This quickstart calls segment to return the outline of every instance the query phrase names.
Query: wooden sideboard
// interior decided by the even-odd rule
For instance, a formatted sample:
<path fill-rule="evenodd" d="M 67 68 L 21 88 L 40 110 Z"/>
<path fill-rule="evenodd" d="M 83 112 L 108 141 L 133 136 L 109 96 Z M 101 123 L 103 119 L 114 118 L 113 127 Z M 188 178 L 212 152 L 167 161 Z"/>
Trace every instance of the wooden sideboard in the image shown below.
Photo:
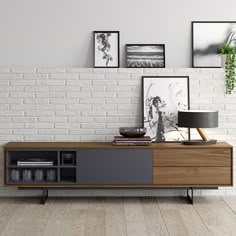
<path fill-rule="evenodd" d="M 221 142 L 214 145 L 183 145 L 179 143 L 154 143 L 150 146 L 114 146 L 110 143 L 92 142 L 10 142 L 3 146 L 4 152 L 3 160 L 4 166 L 4 186 L 9 186 L 21 188 L 40 188 L 44 189 L 55 188 L 119 188 L 123 187 L 136 188 L 180 187 L 187 188 L 207 188 L 233 185 L 233 147 L 227 143 Z M 41 166 L 37 165 L 25 166 L 16 165 L 18 161 L 33 160 L 53 160 L 53 166 Z M 73 163 L 65 164 L 62 159 L 64 153 L 69 153 L 73 155 Z M 40 169 L 43 173 L 43 177 L 41 181 L 37 181 L 35 171 Z M 30 180 L 25 181 L 23 175 L 24 170 L 30 170 Z M 48 181 L 47 176 L 50 171 L 55 175 L 53 180 Z M 16 175 L 18 179 L 14 179 Z"/>

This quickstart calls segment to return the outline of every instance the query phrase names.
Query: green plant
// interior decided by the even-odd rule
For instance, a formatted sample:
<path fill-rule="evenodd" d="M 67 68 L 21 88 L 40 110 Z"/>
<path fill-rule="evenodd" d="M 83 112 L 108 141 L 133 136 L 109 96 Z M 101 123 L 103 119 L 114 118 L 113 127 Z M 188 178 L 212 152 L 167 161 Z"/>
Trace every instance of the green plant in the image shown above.
<path fill-rule="evenodd" d="M 218 50 L 220 54 L 226 55 L 225 71 L 226 77 L 226 94 L 231 94 L 233 91 L 235 87 L 236 81 L 236 75 L 235 71 L 236 65 L 236 61 L 235 48 L 232 46 L 228 44 L 222 44 L 219 48 Z"/>
<path fill-rule="evenodd" d="M 235 48 L 232 46 L 228 44 L 223 44 L 219 46 L 218 50 L 220 54 L 235 54 Z"/>

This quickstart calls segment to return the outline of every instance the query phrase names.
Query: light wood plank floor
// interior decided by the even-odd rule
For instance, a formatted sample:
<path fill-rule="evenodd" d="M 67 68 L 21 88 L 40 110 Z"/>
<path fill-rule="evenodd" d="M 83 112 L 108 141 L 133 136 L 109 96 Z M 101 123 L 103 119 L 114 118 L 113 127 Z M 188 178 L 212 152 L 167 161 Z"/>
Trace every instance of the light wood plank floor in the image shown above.
<path fill-rule="evenodd" d="M 236 235 L 236 197 L 195 197 L 194 201 L 194 205 L 188 204 L 185 198 L 179 197 L 143 198 L 49 198 L 45 205 L 38 204 L 39 199 L 33 198 L 0 198 L 0 235 L 9 236 L 38 236 L 42 235 L 53 236 L 68 235 L 81 236 L 85 235 L 88 236 L 121 236 L 125 235 L 132 236 L 147 236 L 177 235 L 181 236 L 190 235 L 217 235 L 221 236 L 230 235 Z"/>

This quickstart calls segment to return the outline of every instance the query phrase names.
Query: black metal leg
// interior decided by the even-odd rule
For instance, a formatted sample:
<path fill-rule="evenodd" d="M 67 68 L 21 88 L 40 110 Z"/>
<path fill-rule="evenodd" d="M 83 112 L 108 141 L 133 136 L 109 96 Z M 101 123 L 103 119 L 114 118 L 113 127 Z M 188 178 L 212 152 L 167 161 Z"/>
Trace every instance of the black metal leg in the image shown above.
<path fill-rule="evenodd" d="M 193 188 L 191 187 L 192 188 L 187 188 L 187 198 L 190 204 L 193 204 L 193 196 L 194 198 L 193 192 Z M 191 194 L 189 196 L 189 189 L 190 191 Z"/>
<path fill-rule="evenodd" d="M 48 189 L 43 189 L 42 192 L 43 190 L 42 198 L 41 196 L 40 204 L 43 204 L 44 205 L 48 197 Z"/>

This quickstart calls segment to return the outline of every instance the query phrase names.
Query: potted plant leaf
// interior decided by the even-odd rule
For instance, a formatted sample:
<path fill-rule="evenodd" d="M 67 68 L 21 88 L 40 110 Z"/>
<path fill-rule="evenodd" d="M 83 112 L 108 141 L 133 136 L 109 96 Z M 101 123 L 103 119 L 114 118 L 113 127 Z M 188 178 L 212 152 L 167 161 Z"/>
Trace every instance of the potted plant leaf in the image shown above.
<path fill-rule="evenodd" d="M 236 55 L 235 48 L 229 44 L 225 44 L 227 43 L 223 44 L 219 47 L 219 52 L 221 55 L 222 56 L 221 61 L 222 67 L 225 68 L 226 80 L 226 94 L 231 94 L 234 90 L 236 82 L 236 75 L 235 71 L 236 65 Z"/>

